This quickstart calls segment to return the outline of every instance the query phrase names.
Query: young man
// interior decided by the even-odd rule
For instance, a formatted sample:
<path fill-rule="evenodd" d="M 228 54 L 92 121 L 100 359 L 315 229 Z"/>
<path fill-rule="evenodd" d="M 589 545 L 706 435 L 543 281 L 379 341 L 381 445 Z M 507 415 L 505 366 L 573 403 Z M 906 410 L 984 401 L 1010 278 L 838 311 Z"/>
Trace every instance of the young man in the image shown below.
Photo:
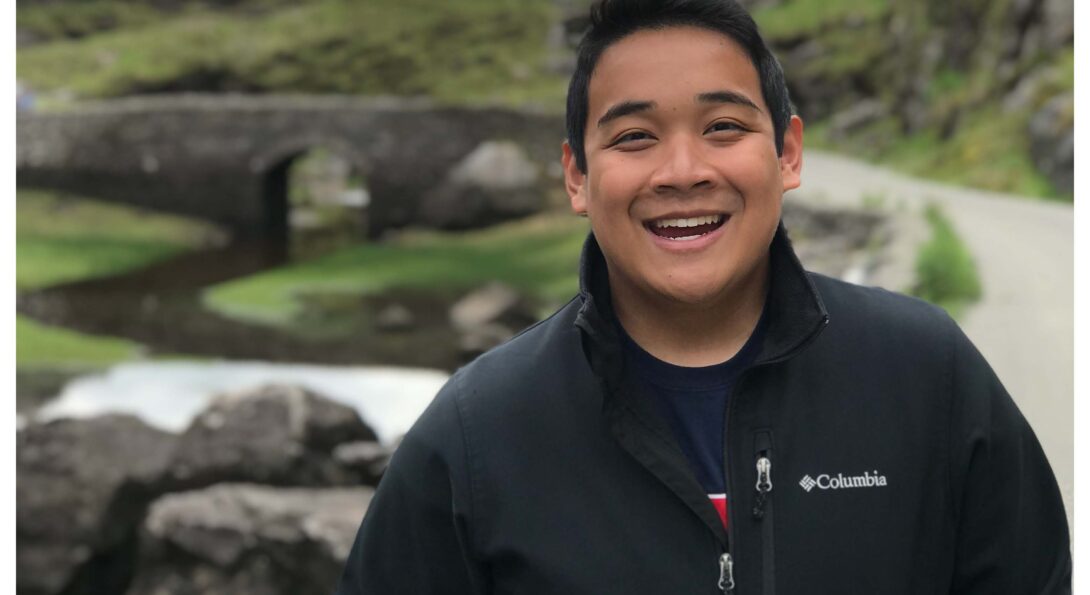
<path fill-rule="evenodd" d="M 1034 594 L 1070 592 L 1069 542 L 1063 507 L 1052 472 L 1031 430 L 978 352 L 941 310 L 916 300 L 803 272 L 780 223 L 782 193 L 798 186 L 802 159 L 802 122 L 791 114 L 782 73 L 744 10 L 723 0 L 613 0 L 595 6 L 568 94 L 568 142 L 562 147 L 567 189 L 575 212 L 588 215 L 592 229 L 583 253 L 580 295 L 551 317 L 456 373 L 400 446 L 366 514 L 338 593 L 607 593 L 688 594 L 701 593 Z"/>

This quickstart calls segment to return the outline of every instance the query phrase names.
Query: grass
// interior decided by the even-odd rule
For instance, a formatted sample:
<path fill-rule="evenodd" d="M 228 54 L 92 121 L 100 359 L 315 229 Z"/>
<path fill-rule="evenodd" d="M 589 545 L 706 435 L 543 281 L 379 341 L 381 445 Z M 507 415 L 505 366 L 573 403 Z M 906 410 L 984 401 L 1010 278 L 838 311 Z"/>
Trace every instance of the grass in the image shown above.
<path fill-rule="evenodd" d="M 79 97 L 107 97 L 180 88 L 210 91 L 270 91 L 402 95 L 426 95 L 450 103 L 533 103 L 562 105 L 566 81 L 546 68 L 547 33 L 554 9 L 548 0 L 463 0 L 451 4 L 420 0 L 372 0 L 366 3 L 341 0 L 316 0 L 253 14 L 193 9 L 173 18 L 76 40 L 32 46 L 17 53 L 17 75 L 34 89 L 46 92 L 67 90 Z"/>
<path fill-rule="evenodd" d="M 849 20 L 859 23 L 875 20 L 890 10 L 890 2 L 886 0 L 785 0 L 787 1 L 753 11 L 753 18 L 758 23 L 762 36 L 772 40 L 795 38 L 803 36 Z"/>
<path fill-rule="evenodd" d="M 916 264 L 917 282 L 910 292 L 914 295 L 943 307 L 956 318 L 963 312 L 965 307 L 979 299 L 981 295 L 981 286 L 976 267 L 971 255 L 949 221 L 935 205 L 929 205 L 924 212 L 932 231 L 932 238 L 921 247 Z"/>
<path fill-rule="evenodd" d="M 124 272 L 202 245 L 214 230 L 213 226 L 180 217 L 152 213 L 147 211 L 80 198 L 66 198 L 50 192 L 19 190 L 16 199 L 16 287 L 19 292 L 61 283 Z"/>
<path fill-rule="evenodd" d="M 204 296 L 206 306 L 228 316 L 265 324 L 289 326 L 303 313 L 299 298 L 302 293 L 344 293 L 365 294 L 394 289 L 426 289 L 434 291 L 464 291 L 492 280 L 502 281 L 536 298 L 548 306 L 558 305 L 575 294 L 578 288 L 577 265 L 580 250 L 588 229 L 586 222 L 570 215 L 546 214 L 477 231 L 458 233 L 422 231 L 407 232 L 386 243 L 352 246 L 311 261 L 285 267 L 212 287 Z"/>
<path fill-rule="evenodd" d="M 1030 157 L 1029 140 L 1025 132 L 1027 115 L 1004 113 L 998 106 L 989 106 L 967 114 L 951 137 L 943 140 L 934 130 L 924 130 L 908 136 L 901 135 L 899 124 L 892 119 L 879 120 L 847 139 L 830 140 L 828 122 L 819 122 L 806 128 L 805 142 L 807 146 L 857 155 L 911 175 L 957 185 L 1060 201 L 1072 201 L 1072 195 L 1059 193 L 1048 179 L 1036 169 Z"/>
<path fill-rule="evenodd" d="M 103 366 L 131 359 L 139 355 L 141 348 L 139 344 L 120 339 L 96 336 L 91 336 L 68 330 L 44 325 L 24 316 L 16 315 L 16 364 L 19 369 L 38 368 L 70 368 L 74 366 L 87 367 Z"/>
<path fill-rule="evenodd" d="M 26 291 L 66 282 L 121 273 L 199 246 L 212 231 L 211 226 L 179 217 L 149 213 L 141 210 L 83 199 L 65 198 L 46 192 L 19 190 L 16 199 L 16 291 Z M 86 335 L 45 325 L 19 315 L 16 322 L 17 367 L 62 367 L 70 365 L 102 365 L 135 357 L 141 348 L 138 344 L 114 338 Z"/>

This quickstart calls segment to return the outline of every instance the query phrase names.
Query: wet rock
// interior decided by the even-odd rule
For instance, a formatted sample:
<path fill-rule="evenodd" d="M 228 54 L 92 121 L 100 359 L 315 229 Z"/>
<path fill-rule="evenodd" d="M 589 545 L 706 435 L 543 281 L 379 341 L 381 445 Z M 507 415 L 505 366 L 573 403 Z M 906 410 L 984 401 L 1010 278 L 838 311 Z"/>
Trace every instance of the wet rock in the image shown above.
<path fill-rule="evenodd" d="M 283 594 L 302 595 L 331 593 L 336 585 L 361 520 L 374 491 L 369 488 L 279 489 L 247 484 L 224 484 L 205 489 L 165 496 L 153 504 L 142 529 L 138 572 L 127 595 L 157 595 L 165 592 L 177 595 L 266 595 Z"/>
<path fill-rule="evenodd" d="M 355 470 L 359 473 L 366 485 L 376 486 L 384 473 L 391 457 L 395 449 L 377 442 L 363 441 L 340 444 L 333 451 L 333 458 L 343 467 Z"/>
<path fill-rule="evenodd" d="M 1074 138 L 1073 121 L 1074 103 L 1072 95 L 1066 93 L 1054 97 L 1048 101 L 1031 117 L 1028 127 L 1031 155 L 1036 166 L 1052 183 L 1060 192 L 1073 193 L 1073 166 Z"/>
<path fill-rule="evenodd" d="M 377 440 L 376 434 L 360 418 L 355 409 L 293 386 L 267 385 L 257 389 L 222 395 L 214 399 L 211 405 L 194 419 L 179 441 L 168 482 L 172 489 L 203 486 L 218 482 L 239 481 L 285 485 L 339 485 L 357 483 L 360 478 L 337 464 L 331 455 L 335 446 L 344 442 Z"/>
<path fill-rule="evenodd" d="M 394 303 L 385 307 L 377 313 L 375 320 L 375 328 L 381 331 L 402 331 L 412 329 L 415 323 L 415 319 L 411 311 L 403 305 Z"/>
<path fill-rule="evenodd" d="M 471 358 L 507 340 L 517 332 L 536 321 L 533 309 L 527 300 L 511 287 L 499 282 L 492 282 L 468 294 L 453 305 L 450 311 L 450 320 L 455 329 L 460 333 L 459 348 L 465 358 Z"/>
<path fill-rule="evenodd" d="M 129 564 L 125 552 L 134 544 L 133 537 L 152 495 L 145 487 L 150 479 L 164 473 L 177 437 L 146 425 L 135 416 L 111 415 L 77 420 L 64 419 L 32 425 L 17 433 L 17 592 L 27 595 L 58 593 L 116 593 L 129 577 Z"/>
<path fill-rule="evenodd" d="M 540 179 L 538 168 L 518 144 L 508 141 L 487 141 L 482 143 L 449 170 L 441 184 L 426 195 L 421 202 L 417 224 L 448 229 L 463 229 L 483 226 L 540 211 L 545 206 L 545 193 L 539 183 Z"/>

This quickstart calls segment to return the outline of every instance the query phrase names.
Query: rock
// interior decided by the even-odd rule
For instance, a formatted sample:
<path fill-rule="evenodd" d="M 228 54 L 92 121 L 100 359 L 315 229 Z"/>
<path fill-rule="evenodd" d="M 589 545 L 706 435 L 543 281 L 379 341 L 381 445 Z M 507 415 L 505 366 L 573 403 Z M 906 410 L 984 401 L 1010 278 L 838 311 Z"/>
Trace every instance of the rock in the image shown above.
<path fill-rule="evenodd" d="M 129 565 L 124 552 L 134 544 L 135 532 L 152 496 L 144 487 L 149 480 L 164 473 L 177 437 L 151 427 L 130 415 L 109 415 L 77 420 L 63 419 L 29 426 L 17 433 L 17 592 L 28 595 L 59 593 L 115 593 L 128 581 Z"/>
<path fill-rule="evenodd" d="M 835 139 L 841 139 L 852 134 L 862 128 L 889 115 L 889 110 L 884 103 L 876 99 L 866 99 L 856 103 L 850 107 L 836 113 L 830 120 L 829 137 Z"/>
<path fill-rule="evenodd" d="M 535 322 L 537 319 L 530 304 L 513 288 L 498 282 L 493 282 L 473 291 L 454 304 L 450 311 L 451 323 L 460 334 L 459 347 L 463 359 L 470 359 L 508 339 L 518 331 Z"/>
<path fill-rule="evenodd" d="M 498 282 L 492 282 L 468 294 L 453 305 L 450 311 L 450 320 L 455 327 L 461 330 L 468 330 L 486 324 L 521 316 L 523 312 L 521 308 L 522 304 L 522 299 L 518 292 L 509 286 Z"/>
<path fill-rule="evenodd" d="M 1073 125 L 1074 101 L 1072 94 L 1065 93 L 1056 96 L 1046 102 L 1030 119 L 1028 126 L 1028 133 L 1030 140 L 1030 152 L 1036 167 L 1047 176 L 1057 190 L 1064 193 L 1073 193 L 1073 169 L 1074 135 Z"/>
<path fill-rule="evenodd" d="M 540 211 L 545 204 L 545 193 L 539 184 L 540 176 L 537 167 L 518 144 L 508 141 L 487 141 L 482 143 L 449 170 L 442 183 L 421 200 L 417 223 L 447 229 L 463 229 L 483 226 Z"/>
<path fill-rule="evenodd" d="M 395 449 L 377 442 L 361 441 L 341 444 L 336 447 L 333 452 L 334 459 L 343 467 L 356 470 L 364 480 L 365 485 L 377 486 Z"/>
<path fill-rule="evenodd" d="M 364 424 L 355 409 L 293 386 L 266 385 L 257 389 L 218 396 L 208 408 L 196 417 L 180 439 L 172 464 L 170 482 L 175 490 L 181 487 L 202 487 L 216 482 L 239 481 L 285 485 L 344 485 L 358 482 L 359 478 L 349 471 L 340 467 L 332 457 L 333 448 L 340 443 L 365 440 L 376 441 L 377 437 L 373 430 Z"/>
<path fill-rule="evenodd" d="M 414 325 L 415 321 L 414 317 L 411 311 L 403 305 L 394 303 L 385 307 L 377 313 L 375 320 L 375 328 L 381 331 L 402 331 L 411 329 Z"/>
<path fill-rule="evenodd" d="M 245 484 L 222 484 L 210 488 L 165 496 L 152 505 L 142 530 L 138 570 L 127 595 L 191 594 L 196 595 L 280 595 L 330 594 L 336 586 L 360 522 L 374 492 L 367 487 L 310 489 L 278 488 Z"/>

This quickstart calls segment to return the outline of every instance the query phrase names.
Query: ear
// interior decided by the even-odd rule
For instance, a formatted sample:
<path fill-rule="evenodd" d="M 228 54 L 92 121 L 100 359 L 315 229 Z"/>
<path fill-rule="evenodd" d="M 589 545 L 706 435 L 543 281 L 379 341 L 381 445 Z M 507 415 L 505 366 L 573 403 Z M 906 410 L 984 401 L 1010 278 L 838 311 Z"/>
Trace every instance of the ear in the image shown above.
<path fill-rule="evenodd" d="M 573 212 L 579 215 L 587 215 L 587 205 L 585 189 L 586 177 L 578 168 L 574 154 L 568 142 L 564 141 L 562 145 L 562 162 L 565 180 L 565 188 L 569 196 Z"/>
<path fill-rule="evenodd" d="M 783 151 L 780 160 L 781 176 L 783 183 L 783 192 L 800 187 L 801 182 L 803 132 L 803 121 L 797 116 L 792 116 L 784 133 Z"/>

